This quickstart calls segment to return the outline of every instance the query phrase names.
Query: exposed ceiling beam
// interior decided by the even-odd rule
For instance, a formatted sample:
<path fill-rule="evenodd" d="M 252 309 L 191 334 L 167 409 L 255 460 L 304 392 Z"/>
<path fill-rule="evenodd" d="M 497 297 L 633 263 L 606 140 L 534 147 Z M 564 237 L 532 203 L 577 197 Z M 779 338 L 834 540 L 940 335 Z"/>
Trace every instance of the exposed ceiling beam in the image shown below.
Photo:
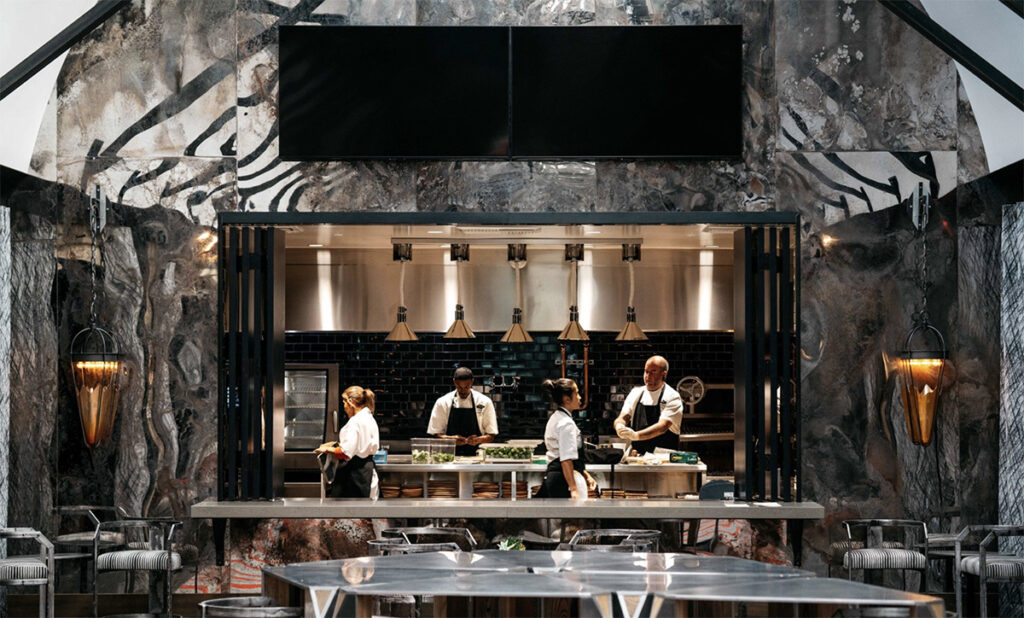
<path fill-rule="evenodd" d="M 44 67 L 73 45 L 81 40 L 97 26 L 102 23 L 118 10 L 129 3 L 129 0 L 101 0 L 97 4 L 0 78 L 0 101 Z M 40 16 L 44 20 L 47 16 Z"/>
<path fill-rule="evenodd" d="M 1024 111 L 1024 89 L 967 46 L 907 0 L 878 0 L 881 4 L 894 13 L 947 54 L 970 71 L 994 90 L 1018 108 Z"/>
<path fill-rule="evenodd" d="M 1000 0 L 1000 2 L 1006 6 L 1020 17 L 1024 18 L 1024 0 Z"/>

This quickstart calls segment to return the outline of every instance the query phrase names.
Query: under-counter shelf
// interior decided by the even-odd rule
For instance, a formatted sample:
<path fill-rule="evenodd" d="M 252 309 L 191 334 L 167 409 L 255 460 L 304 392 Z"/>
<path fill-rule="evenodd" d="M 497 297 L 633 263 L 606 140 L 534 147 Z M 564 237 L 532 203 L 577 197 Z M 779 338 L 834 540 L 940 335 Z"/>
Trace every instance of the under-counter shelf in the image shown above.
<path fill-rule="evenodd" d="M 735 435 L 734 432 L 718 432 L 714 433 L 692 434 L 680 434 L 680 442 L 699 442 L 722 441 L 728 441 L 733 440 Z"/>

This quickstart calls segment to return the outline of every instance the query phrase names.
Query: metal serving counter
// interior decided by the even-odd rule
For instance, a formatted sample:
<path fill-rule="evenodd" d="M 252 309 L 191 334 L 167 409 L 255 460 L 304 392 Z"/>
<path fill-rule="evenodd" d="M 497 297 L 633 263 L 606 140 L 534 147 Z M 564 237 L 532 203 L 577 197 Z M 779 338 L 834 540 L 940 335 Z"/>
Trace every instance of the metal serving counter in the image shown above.
<path fill-rule="evenodd" d="M 481 551 L 477 552 L 439 552 L 386 557 L 367 557 L 264 568 L 263 593 L 286 605 L 302 605 L 306 616 L 370 616 L 374 597 L 390 595 L 433 595 L 434 615 L 445 615 L 447 597 L 496 597 L 501 599 L 498 614 L 514 615 L 515 599 L 575 599 L 577 614 L 585 616 L 672 616 L 693 615 L 687 605 L 695 601 L 731 604 L 735 615 L 736 604 L 753 602 L 791 605 L 907 607 L 912 616 L 942 616 L 942 602 L 937 598 L 835 579 L 816 578 L 808 571 L 728 557 L 677 554 L 534 551 L 518 552 Z"/>
<path fill-rule="evenodd" d="M 354 518 L 497 518 L 505 519 L 570 518 L 612 519 L 617 518 L 664 519 L 762 519 L 795 520 L 819 519 L 824 517 L 824 506 L 813 502 L 736 502 L 716 500 L 637 500 L 589 499 L 575 501 L 554 498 L 522 500 L 492 499 L 388 499 L 384 500 L 346 499 L 289 498 L 266 501 L 220 501 L 210 498 L 191 506 L 190 516 L 199 519 Z"/>

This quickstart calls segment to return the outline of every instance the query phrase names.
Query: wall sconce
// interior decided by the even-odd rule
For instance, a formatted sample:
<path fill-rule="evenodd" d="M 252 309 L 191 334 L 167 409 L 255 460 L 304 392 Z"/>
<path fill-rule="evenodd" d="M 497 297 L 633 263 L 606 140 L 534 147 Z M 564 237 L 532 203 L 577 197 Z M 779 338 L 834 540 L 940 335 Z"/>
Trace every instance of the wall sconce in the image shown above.
<path fill-rule="evenodd" d="M 634 262 L 640 260 L 641 253 L 640 244 L 622 244 L 622 260 L 628 263 L 630 284 L 626 318 L 626 324 L 616 337 L 615 341 L 641 341 L 649 339 L 637 324 L 634 303 L 635 288 L 634 269 Z"/>
<path fill-rule="evenodd" d="M 940 331 L 930 324 L 927 315 L 927 240 L 922 237 L 919 261 L 919 283 L 921 290 L 921 311 L 913 315 L 914 325 L 907 336 L 902 350 L 897 360 L 896 367 L 909 435 L 913 443 L 926 446 L 931 443 L 936 417 L 937 400 L 942 388 L 942 378 L 948 354 Z M 923 183 L 919 183 L 914 192 L 909 205 L 912 223 L 919 233 L 923 234 L 928 219 L 929 195 L 923 191 Z M 931 348 L 912 348 L 914 337 L 919 334 L 923 336 L 931 334 L 938 346 Z"/>
<path fill-rule="evenodd" d="M 937 400 L 942 388 L 942 378 L 948 355 L 943 338 L 938 330 L 928 322 L 927 316 L 922 314 L 907 336 L 903 350 L 897 360 L 897 374 L 900 381 L 900 390 L 909 434 L 913 443 L 926 446 L 931 443 L 936 416 Z M 923 334 L 932 333 L 938 345 L 938 349 L 911 349 L 912 339 L 919 333 Z"/>
<path fill-rule="evenodd" d="M 464 308 L 461 302 L 461 297 L 459 277 L 459 268 L 461 263 L 469 260 L 469 244 L 456 244 L 452 243 L 450 251 L 450 259 L 456 264 L 456 298 L 455 319 L 443 337 L 449 339 L 458 339 L 475 338 L 475 335 L 464 319 Z"/>
<path fill-rule="evenodd" d="M 418 337 L 407 324 L 407 309 L 404 302 L 404 283 L 406 262 L 412 261 L 412 245 L 408 243 L 393 244 L 393 261 L 400 261 L 399 301 L 395 325 L 386 337 L 384 341 L 400 342 L 417 341 Z"/>
<path fill-rule="evenodd" d="M 89 227 L 90 235 L 90 325 L 76 333 L 72 339 L 70 352 L 72 374 L 85 442 L 90 449 L 111 436 L 118 404 L 120 391 L 127 373 L 127 367 L 110 332 L 98 325 L 96 311 L 96 253 L 97 235 L 103 232 L 105 225 L 106 196 L 98 185 L 90 199 Z"/>

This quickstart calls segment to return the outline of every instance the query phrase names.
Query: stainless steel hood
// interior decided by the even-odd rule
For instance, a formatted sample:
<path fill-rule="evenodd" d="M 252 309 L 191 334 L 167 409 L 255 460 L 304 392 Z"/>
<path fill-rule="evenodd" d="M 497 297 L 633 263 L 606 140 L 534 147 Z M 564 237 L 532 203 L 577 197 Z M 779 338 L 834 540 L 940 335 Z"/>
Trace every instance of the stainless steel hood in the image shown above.
<path fill-rule="evenodd" d="M 389 244 L 374 248 L 359 247 L 289 248 L 286 253 L 286 329 L 295 331 L 332 330 L 387 333 L 393 325 L 398 304 L 400 263 L 392 261 L 392 249 Z M 732 250 L 651 248 L 644 246 L 642 260 L 635 265 L 637 322 L 645 331 L 724 330 L 733 329 Z M 461 292 L 466 319 L 477 332 L 504 332 L 509 326 L 515 301 L 515 273 L 506 260 L 506 246 L 498 244 L 471 245 L 470 261 L 461 264 Z M 619 331 L 625 319 L 629 290 L 629 269 L 622 260 L 621 245 L 612 244 L 586 245 L 584 261 L 579 263 L 579 308 L 581 325 L 589 331 Z M 455 264 L 450 262 L 447 247 L 439 246 L 414 246 L 413 260 L 406 264 L 405 295 L 409 324 L 416 333 L 444 332 L 449 325 L 456 301 Z M 561 244 L 531 245 L 528 239 L 520 239 L 529 246 L 529 261 L 522 273 L 525 328 L 530 332 L 559 331 L 567 320 L 569 268 Z"/>

